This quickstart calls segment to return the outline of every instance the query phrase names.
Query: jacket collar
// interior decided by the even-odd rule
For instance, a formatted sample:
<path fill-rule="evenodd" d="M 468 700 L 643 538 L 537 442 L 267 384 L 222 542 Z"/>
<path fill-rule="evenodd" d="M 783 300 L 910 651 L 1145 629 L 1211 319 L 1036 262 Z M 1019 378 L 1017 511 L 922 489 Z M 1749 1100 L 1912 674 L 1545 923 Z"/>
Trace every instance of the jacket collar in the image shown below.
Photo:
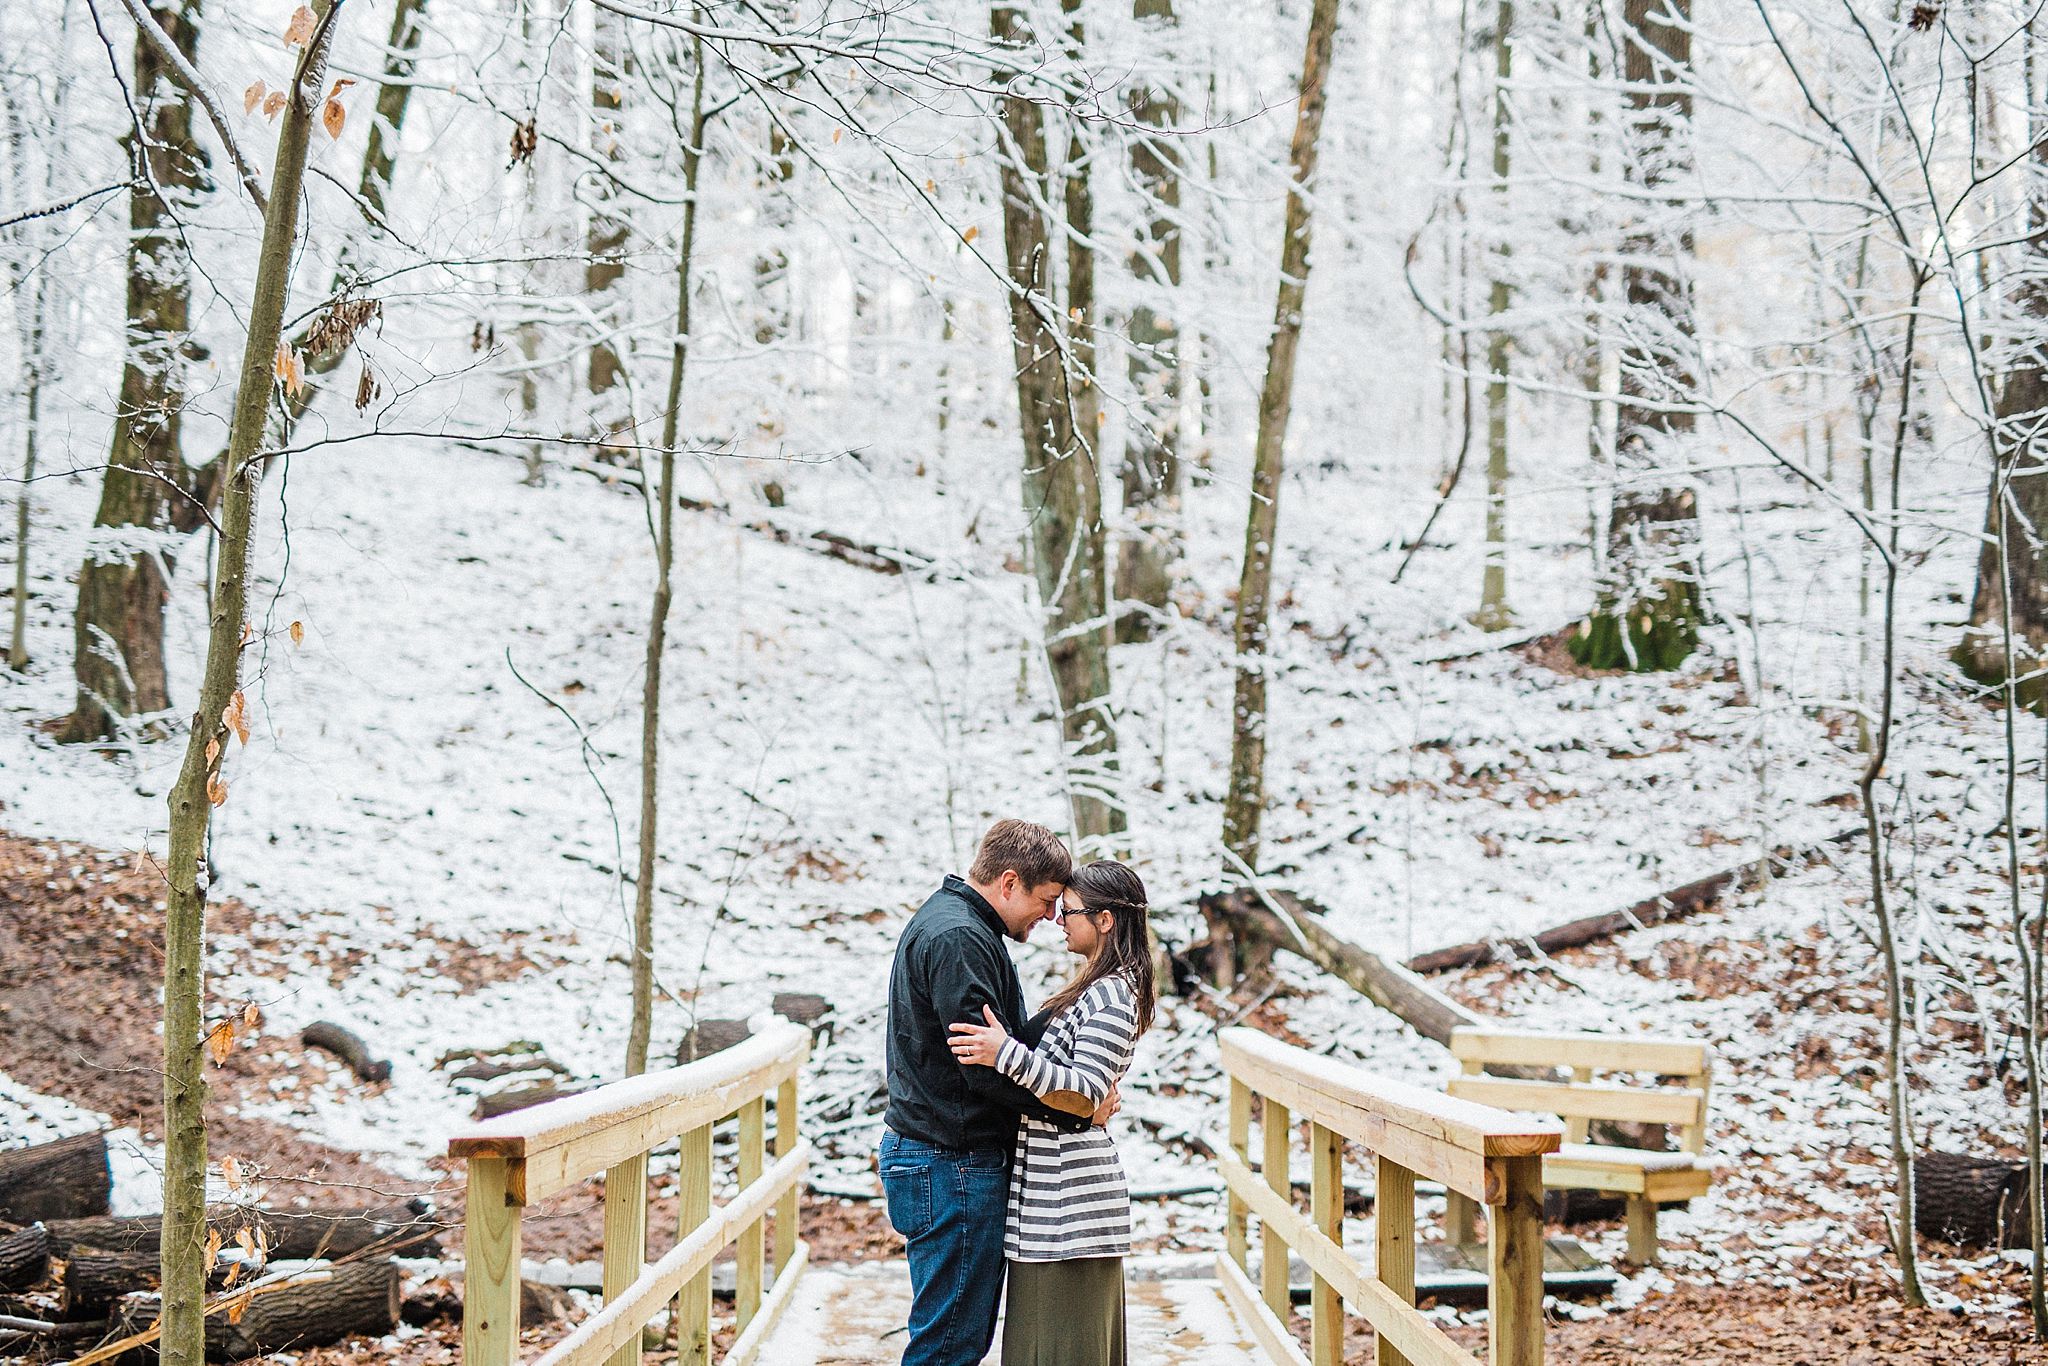
<path fill-rule="evenodd" d="M 947 874 L 943 882 L 944 888 L 958 896 L 967 903 L 999 938 L 1009 937 L 1007 927 L 990 902 L 962 877 L 954 874 Z"/>

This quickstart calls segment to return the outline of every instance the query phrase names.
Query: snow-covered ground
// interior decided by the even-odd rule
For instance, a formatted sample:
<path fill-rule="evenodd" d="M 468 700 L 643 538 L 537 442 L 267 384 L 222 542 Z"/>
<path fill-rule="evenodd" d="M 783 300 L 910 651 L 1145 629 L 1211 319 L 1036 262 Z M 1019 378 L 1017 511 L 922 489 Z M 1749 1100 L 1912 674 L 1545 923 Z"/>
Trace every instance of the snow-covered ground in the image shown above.
<path fill-rule="evenodd" d="M 216 815 L 217 891 L 258 908 L 263 934 L 214 940 L 217 996 L 262 1004 L 269 1048 L 315 1018 L 357 1023 L 396 1070 L 377 1093 L 314 1086 L 273 1113 L 310 1134 L 417 1173 L 470 1108 L 434 1064 L 449 1049 L 530 1039 L 580 1075 L 614 1074 L 625 1050 L 627 925 L 641 678 L 651 554 L 638 496 L 570 472 L 527 488 L 516 459 L 395 438 L 299 456 L 267 481 L 246 688 L 255 735 L 227 761 L 228 800 Z M 1678 678 L 1574 678 L 1487 642 L 1462 622 L 1479 577 L 1472 553 L 1430 550 L 1398 587 L 1390 542 L 1427 513 L 1426 489 L 1301 461 L 1287 488 L 1266 862 L 1328 907 L 1340 933 L 1395 955 L 1616 908 L 1780 845 L 1813 842 L 1859 820 L 1834 800 L 1853 785 L 1854 545 L 1816 513 L 1750 486 L 1747 534 L 1773 518 L 1772 556 L 1737 557 L 1726 516 L 1709 527 L 1717 605 L 1739 623 L 1710 633 L 1709 655 Z M 824 992 L 840 1020 L 807 1091 L 821 1101 L 865 1096 L 880 1080 L 879 1010 L 895 931 L 943 872 L 962 867 L 987 820 L 1010 813 L 1062 824 L 1065 804 L 1021 580 L 1001 568 L 1007 533 L 964 539 L 961 523 L 1004 517 L 906 473 L 884 478 L 851 468 L 810 474 L 784 518 L 938 554 L 937 572 L 887 577 L 821 558 L 709 515 L 680 517 L 664 733 L 656 1049 L 673 1049 L 691 1017 L 750 1017 L 780 989 Z M 1224 599 L 1241 496 L 1222 481 L 1192 527 L 1186 621 L 1117 655 L 1135 859 L 1160 907 L 1178 907 L 1215 876 L 1229 690 Z M 57 747 L 38 724 L 69 707 L 69 588 L 94 485 L 82 474 L 38 484 L 32 671 L 0 678 L 0 822 L 15 831 L 159 853 L 177 742 L 107 752 Z M 1929 683 L 1968 561 L 1950 540 L 1915 581 L 1900 765 L 1915 774 L 1919 846 L 1968 864 L 1965 880 L 1902 867 L 1932 937 L 1950 908 L 1995 914 L 1998 719 Z M 1710 1031 L 1725 1047 L 1715 1106 L 1732 1136 L 1803 1122 L 1785 1152 L 1854 1147 L 1860 1167 L 1841 1198 L 1873 1211 L 1883 1125 L 1866 1088 L 1829 1133 L 1811 1085 L 1775 1089 L 1788 1039 L 1697 1005 L 1679 978 L 1620 972 L 1575 981 L 1560 972 L 1529 974 L 1504 1007 L 1529 1024 Z M 1132 1087 L 1130 1160 L 1138 1187 L 1200 1179 L 1178 1135 L 1219 1136 L 1211 1016 L 1174 1001 L 1143 1048 Z M 1745 897 L 1735 916 L 1640 936 L 1636 955 L 1669 941 L 1853 942 L 1862 914 L 1855 858 Z M 1355 996 L 1282 958 L 1289 1025 L 1336 1055 L 1425 1081 L 1445 1074 L 1446 1057 Z M 2007 1109 L 1963 1088 L 1963 1046 L 1930 1042 L 1926 1114 L 1940 1138 L 2014 1137 Z M 1533 629 L 1563 626 L 1585 602 L 1587 566 L 1561 544 L 1517 551 L 1516 606 Z M 1740 1184 L 1672 1221 L 1696 1242 L 1678 1264 L 1704 1269 L 1710 1244 L 1752 1224 L 1759 1192 Z M 199 637 L 193 548 L 172 613 L 174 692 L 189 698 Z M 864 1181 L 872 1122 L 838 1129 L 827 1181 Z M 1061 979 L 1065 956 L 1046 937 L 1018 955 L 1032 992 Z M 1145 1210 L 1152 1232 L 1214 1226 L 1215 1201 Z M 1536 492 L 1525 503 L 1568 529 L 1572 495 Z M 35 1107 L 14 1096 L 0 1118 L 10 1137 Z M 1161 917 L 1169 941 L 1197 932 L 1177 909 Z M 1460 501 L 1445 530 L 1462 537 L 1477 507 Z M 1967 934 L 1964 956 L 1999 951 L 1982 929 Z"/>

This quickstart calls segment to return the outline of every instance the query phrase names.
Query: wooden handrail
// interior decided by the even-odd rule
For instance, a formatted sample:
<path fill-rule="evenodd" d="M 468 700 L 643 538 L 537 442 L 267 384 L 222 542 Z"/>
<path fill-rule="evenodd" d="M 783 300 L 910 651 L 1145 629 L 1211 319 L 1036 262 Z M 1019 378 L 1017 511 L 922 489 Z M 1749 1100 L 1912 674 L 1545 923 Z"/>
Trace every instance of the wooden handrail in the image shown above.
<path fill-rule="evenodd" d="M 1709 1046 L 1697 1040 L 1668 1037 L 1464 1027 L 1453 1031 L 1450 1044 L 1453 1056 L 1466 1064 L 1496 1064 L 1641 1072 L 1689 1078 L 1706 1076 L 1710 1060 Z"/>
<path fill-rule="evenodd" d="M 510 1366 L 518 1360 L 522 1210 L 601 1171 L 605 1175 L 604 1308 L 538 1357 L 533 1366 L 639 1366 L 642 1327 L 669 1302 L 677 1302 L 678 1360 L 702 1364 L 711 1360 L 710 1263 L 728 1245 L 739 1244 L 738 1335 L 722 1360 L 726 1366 L 749 1366 L 809 1261 L 797 1234 L 798 1196 L 811 1149 L 798 1135 L 797 1077 L 809 1054 L 809 1030 L 785 1021 L 714 1057 L 612 1084 L 488 1121 L 452 1136 L 448 1153 L 468 1163 L 463 1361 L 469 1366 Z M 680 1139 L 682 1193 L 677 1246 L 652 1266 L 646 1263 L 646 1171 L 649 1152 L 672 1139 Z M 712 1128 L 734 1115 L 739 1118 L 739 1190 L 726 1206 L 711 1206 Z M 776 1223 L 773 1285 L 763 1289 L 764 1220 L 772 1210 Z M 775 1162 L 767 1165 L 766 1114 L 769 1095 L 775 1096 Z"/>
<path fill-rule="evenodd" d="M 1540 1366 L 1542 1359 L 1542 1159 L 1562 1145 L 1562 1126 L 1415 1087 L 1332 1061 L 1241 1027 L 1221 1034 L 1221 1051 L 1231 1087 L 1229 1143 L 1217 1160 L 1229 1194 L 1226 1248 L 1217 1261 L 1222 1288 L 1269 1357 L 1281 1366 L 1341 1366 L 1345 1305 L 1362 1314 L 1377 1332 L 1377 1366 L 1474 1366 L 1475 1359 L 1414 1307 L 1414 1181 L 1424 1174 L 1488 1206 L 1492 1234 L 1489 1247 L 1490 1359 L 1494 1366 Z M 1342 1164 L 1346 1138 L 1372 1152 L 1377 1174 L 1375 1266 L 1370 1273 L 1344 1248 L 1342 1234 Z M 1311 1269 L 1310 1352 L 1304 1357 L 1286 1325 L 1292 1309 L 1287 1272 L 1290 1250 L 1301 1255 Z M 1301 1119 L 1309 1121 L 1310 1214 L 1295 1207 L 1287 1168 L 1291 1134 Z M 1254 1214 L 1262 1227 L 1262 1275 L 1255 1289 L 1248 1274 L 1248 1217 Z M 1249 1128 L 1254 1094 L 1262 1108 L 1263 1172 L 1252 1169 Z"/>

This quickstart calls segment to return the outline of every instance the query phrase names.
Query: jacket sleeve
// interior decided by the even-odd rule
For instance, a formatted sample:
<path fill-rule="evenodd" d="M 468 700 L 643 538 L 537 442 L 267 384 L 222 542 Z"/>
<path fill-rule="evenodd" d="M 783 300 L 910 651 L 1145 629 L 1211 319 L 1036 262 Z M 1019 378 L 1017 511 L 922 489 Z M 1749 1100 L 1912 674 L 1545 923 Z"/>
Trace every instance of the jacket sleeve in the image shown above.
<path fill-rule="evenodd" d="M 970 933 L 931 936 L 921 945 L 927 955 L 925 979 L 929 984 L 933 1009 L 944 1023 L 984 1024 L 983 1007 L 993 1008 L 1006 1031 L 1014 1032 L 1022 1022 L 1004 1017 L 1002 984 L 1005 975 L 1015 972 L 998 947 L 992 948 Z M 1054 1108 L 992 1067 L 957 1063 L 968 1091 L 1015 1113 L 1053 1124 L 1066 1132 L 1082 1132 L 1091 1126 L 1091 1115 L 1077 1115 Z"/>
<path fill-rule="evenodd" d="M 1089 992 L 1077 1006 L 1085 1011 L 1076 1031 L 1070 1064 L 1061 1063 L 1045 1052 L 1027 1049 L 1014 1037 L 1005 1041 L 997 1059 L 996 1069 L 1041 1098 L 1077 1094 L 1092 1109 L 1104 1100 L 1129 1061 L 1137 1039 L 1137 1013 L 1125 995 L 1104 985 Z"/>

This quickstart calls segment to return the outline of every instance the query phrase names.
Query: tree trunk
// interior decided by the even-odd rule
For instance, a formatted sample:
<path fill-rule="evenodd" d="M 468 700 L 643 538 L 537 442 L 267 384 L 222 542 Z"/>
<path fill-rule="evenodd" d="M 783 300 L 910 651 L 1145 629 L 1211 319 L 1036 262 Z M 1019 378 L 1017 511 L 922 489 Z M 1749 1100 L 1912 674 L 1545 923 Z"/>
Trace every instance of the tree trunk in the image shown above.
<path fill-rule="evenodd" d="M 1693 244 L 1685 204 L 1644 205 L 1644 218 L 1623 243 L 1622 292 L 1628 319 L 1619 365 L 1614 494 L 1605 563 L 1599 578 L 1594 609 L 1568 640 L 1571 655 L 1586 667 L 1654 671 L 1675 668 L 1697 647 L 1701 610 L 1697 506 L 1693 488 L 1665 483 L 1658 466 L 1683 456 L 1694 429 L 1694 415 L 1682 407 L 1693 400 L 1699 367 L 1688 266 Z M 1623 71 L 1628 103 L 1629 181 L 1653 193 L 1645 199 L 1668 197 L 1687 180 L 1691 163 L 1691 0 L 1624 0 Z"/>
<path fill-rule="evenodd" d="M 24 454 L 16 517 L 15 576 L 12 592 L 12 621 L 8 657 L 9 667 L 18 672 L 26 670 L 29 660 L 25 636 L 28 593 L 31 504 L 36 468 L 40 410 L 43 282 L 38 279 L 33 306 L 37 318 L 32 333 L 34 350 L 27 367 Z"/>
<path fill-rule="evenodd" d="M 1125 817 L 1117 791 L 1116 736 L 1110 696 L 1108 611 L 1100 482 L 1093 417 L 1098 409 L 1092 372 L 1093 256 L 1084 240 L 1091 205 L 1084 165 L 1071 167 L 1062 200 L 1068 219 L 1069 308 L 1080 316 L 1064 323 L 1054 301 L 1051 267 L 1055 229 L 1047 137 L 1042 107 L 1026 98 L 1005 96 L 997 101 L 1002 135 L 1001 178 L 1010 318 L 1022 439 L 1024 514 L 1044 619 L 1044 643 L 1059 711 L 1074 832 L 1083 843 L 1095 843 L 1123 830 Z M 1006 48 L 1023 51 L 1033 43 L 1028 21 L 1021 9 L 999 2 L 991 11 L 992 35 Z"/>
<path fill-rule="evenodd" d="M 618 321 L 619 310 L 615 287 L 625 274 L 624 253 L 629 231 L 623 203 L 611 181 L 601 174 L 592 179 L 593 202 L 586 230 L 585 302 L 600 333 L 588 356 L 587 381 L 597 431 L 617 432 L 627 418 L 621 403 L 606 396 L 622 382 L 621 359 L 610 337 L 605 335 Z M 624 17 L 595 8 L 590 107 L 592 150 L 602 161 L 613 164 L 623 159 L 623 115 L 627 57 Z"/>
<path fill-rule="evenodd" d="M 659 729 L 666 626 L 671 603 L 676 456 L 680 438 L 679 412 L 685 383 L 691 327 L 692 265 L 705 125 L 704 96 L 704 52 L 701 38 L 693 38 L 692 112 L 687 145 L 683 150 L 685 201 L 676 272 L 676 320 L 663 422 L 658 493 L 649 490 L 655 509 L 656 579 L 652 596 L 644 676 L 640 812 L 632 974 L 632 1009 L 626 1070 L 630 1076 L 645 1072 L 650 1047 L 654 978 L 654 896 L 656 891 L 660 733 Z"/>
<path fill-rule="evenodd" d="M 193 100 L 139 33 L 134 44 L 134 96 L 149 145 L 127 144 L 131 160 L 148 171 L 130 192 L 125 359 L 110 452 L 90 543 L 80 570 L 74 633 L 76 701 L 60 735 L 68 743 L 115 738 L 130 719 L 162 712 L 171 706 L 165 659 L 165 611 L 174 542 L 170 504 L 189 483 L 181 449 L 186 361 L 197 354 L 190 335 L 190 262 L 181 221 L 193 218 L 210 183 L 207 156 L 195 138 Z M 188 61 L 197 61 L 202 0 L 160 0 L 149 7 L 165 34 Z"/>
<path fill-rule="evenodd" d="M 108 1210 L 112 1184 L 106 1139 L 103 1133 L 93 1132 L 22 1148 L 0 1151 L 0 1219 L 21 1224 L 102 1214 Z"/>
<path fill-rule="evenodd" d="M 1121 483 L 1128 532 L 1119 545 L 1115 582 L 1117 640 L 1149 639 L 1168 604 L 1168 595 L 1181 554 L 1180 500 L 1182 491 L 1180 414 L 1182 399 L 1176 299 L 1181 281 L 1180 154 L 1170 133 L 1179 123 L 1180 107 L 1172 86 L 1162 81 L 1135 86 L 1129 96 L 1132 117 L 1152 133 L 1134 137 L 1128 154 L 1131 177 L 1148 204 L 1149 218 L 1128 266 L 1141 295 L 1128 320 L 1128 378 L 1132 396 Z M 1178 26 L 1172 0 L 1133 0 L 1133 19 L 1163 32 Z"/>
<path fill-rule="evenodd" d="M 1511 163 L 1509 93 L 1512 68 L 1513 0 L 1497 0 L 1494 38 L 1496 69 L 1492 115 L 1492 194 L 1495 239 L 1488 308 L 1493 324 L 1488 336 L 1487 430 L 1488 434 L 1487 493 L 1481 603 L 1472 621 L 1485 631 L 1505 630 L 1516 624 L 1507 597 L 1507 506 L 1509 467 L 1509 355 L 1511 338 L 1504 322 L 1513 295 L 1506 271 L 1511 253 L 1508 184 Z"/>
<path fill-rule="evenodd" d="M 230 704 L 238 695 L 240 652 L 251 636 L 246 617 L 247 576 L 257 475 L 289 282 L 310 133 L 322 96 L 331 26 L 330 0 L 316 0 L 317 27 L 294 72 L 282 120 L 223 472 L 216 582 L 199 700 L 180 771 L 168 800 L 169 839 L 164 977 L 164 1142 L 161 1357 L 167 1366 L 197 1366 L 203 1356 L 207 1155 L 204 999 L 205 846 L 212 808 L 228 796 L 221 763 L 234 732 L 228 721 Z"/>
<path fill-rule="evenodd" d="M 1232 877 L 1257 869 L 1260 827 L 1263 814 L 1268 620 L 1280 485 L 1309 266 L 1312 197 L 1328 75 L 1338 18 L 1337 0 L 1315 0 L 1306 39 L 1297 118 L 1290 150 L 1291 184 L 1287 200 L 1276 308 L 1261 399 L 1234 642 L 1236 656 L 1230 773 L 1223 822 L 1223 843 L 1238 865 L 1225 870 Z"/>

